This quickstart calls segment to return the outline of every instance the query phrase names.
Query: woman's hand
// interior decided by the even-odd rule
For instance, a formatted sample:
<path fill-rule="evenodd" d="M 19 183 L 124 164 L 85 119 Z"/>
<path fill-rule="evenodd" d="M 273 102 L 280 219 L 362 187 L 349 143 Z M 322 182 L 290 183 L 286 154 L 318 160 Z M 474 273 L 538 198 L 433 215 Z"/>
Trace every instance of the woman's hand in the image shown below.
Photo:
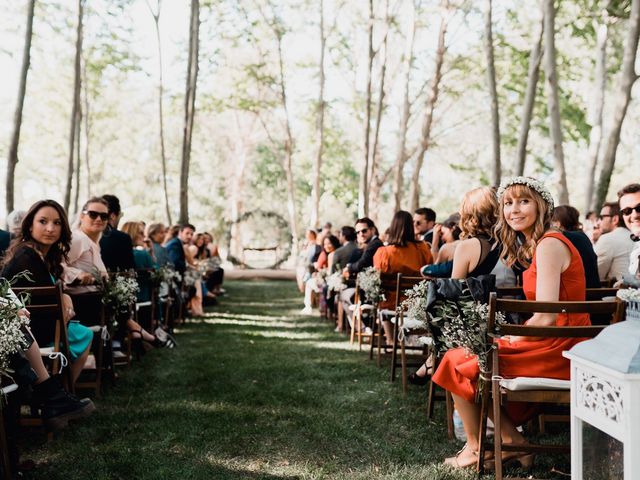
<path fill-rule="evenodd" d="M 81 272 L 76 278 L 80 285 L 91 285 L 95 283 L 95 279 L 92 274 L 91 274 L 87 272 Z"/>

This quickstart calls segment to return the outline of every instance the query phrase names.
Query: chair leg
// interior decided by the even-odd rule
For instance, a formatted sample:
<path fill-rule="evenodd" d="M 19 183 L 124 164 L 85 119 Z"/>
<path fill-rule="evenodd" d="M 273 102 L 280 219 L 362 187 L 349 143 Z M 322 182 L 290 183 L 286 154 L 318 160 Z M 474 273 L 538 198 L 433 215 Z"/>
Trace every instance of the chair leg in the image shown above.
<path fill-rule="evenodd" d="M 381 366 L 382 350 L 384 334 L 383 318 L 379 317 L 376 325 L 377 343 L 376 341 L 377 349 L 377 365 L 380 369 Z"/>
<path fill-rule="evenodd" d="M 393 332 L 393 342 L 391 358 L 391 382 L 394 382 L 395 380 L 397 365 L 397 361 L 398 339 L 398 320 L 396 317 L 396 322 L 394 323 Z"/>
<path fill-rule="evenodd" d="M 454 432 L 453 417 L 453 399 L 449 391 L 445 390 L 446 419 L 448 436 L 449 439 L 452 440 L 455 438 Z"/>
<path fill-rule="evenodd" d="M 483 391 L 481 395 L 480 422 L 479 420 L 479 444 L 478 455 L 477 470 L 480 476 L 484 474 L 484 462 L 487 440 L 486 431 L 489 405 L 489 401 L 488 397 L 489 393 L 489 388 L 483 387 Z"/>
<path fill-rule="evenodd" d="M 501 429 L 500 389 L 499 380 L 492 380 L 493 386 L 492 392 L 493 400 L 494 445 L 494 459 L 496 480 L 503 480 L 502 448 Z"/>
<path fill-rule="evenodd" d="M 358 307 L 356 304 L 356 308 L 353 313 L 353 318 L 351 323 L 350 344 L 351 345 L 353 345 L 355 340 L 355 333 L 358 326 Z"/>
<path fill-rule="evenodd" d="M 407 373 L 407 358 L 405 346 L 405 342 L 401 340 L 400 344 L 401 352 L 401 370 L 402 380 L 403 394 L 407 394 L 408 390 Z"/>

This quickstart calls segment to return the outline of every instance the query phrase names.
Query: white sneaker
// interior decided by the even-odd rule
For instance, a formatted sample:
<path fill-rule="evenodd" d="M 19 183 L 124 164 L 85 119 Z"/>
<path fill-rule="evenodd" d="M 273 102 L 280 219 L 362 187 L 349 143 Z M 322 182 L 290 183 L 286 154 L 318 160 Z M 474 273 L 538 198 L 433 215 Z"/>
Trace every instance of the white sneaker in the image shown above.
<path fill-rule="evenodd" d="M 314 312 L 313 311 L 311 307 L 304 307 L 300 312 L 300 314 L 305 315 L 310 315 Z"/>
<path fill-rule="evenodd" d="M 367 335 L 371 335 L 373 332 L 371 328 L 369 327 L 365 327 L 364 331 L 363 329 L 363 334 Z"/>

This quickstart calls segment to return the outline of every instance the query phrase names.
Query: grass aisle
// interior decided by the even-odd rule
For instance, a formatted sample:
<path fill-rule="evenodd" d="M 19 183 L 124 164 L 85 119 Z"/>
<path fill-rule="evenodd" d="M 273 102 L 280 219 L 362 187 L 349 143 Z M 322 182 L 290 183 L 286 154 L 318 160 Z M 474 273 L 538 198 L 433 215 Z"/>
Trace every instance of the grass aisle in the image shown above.
<path fill-rule="evenodd" d="M 452 472 L 438 464 L 459 446 L 447 441 L 441 409 L 436 423 L 429 424 L 424 413 L 424 392 L 414 390 L 403 399 L 400 385 L 388 382 L 388 368 L 379 369 L 363 354 L 349 349 L 344 337 L 332 332 L 330 326 L 316 318 L 297 316 L 302 301 L 292 282 L 246 282 L 229 282 L 223 304 L 210 310 L 205 320 L 188 323 L 178 330 L 179 349 L 151 351 L 97 402 L 98 410 L 90 420 L 74 424 L 49 444 L 33 446 L 24 456 L 40 463 L 32 478 L 61 479 L 319 479 L 456 479 L 475 478 L 469 473 Z M 43 443 L 42 436 L 32 437 Z"/>

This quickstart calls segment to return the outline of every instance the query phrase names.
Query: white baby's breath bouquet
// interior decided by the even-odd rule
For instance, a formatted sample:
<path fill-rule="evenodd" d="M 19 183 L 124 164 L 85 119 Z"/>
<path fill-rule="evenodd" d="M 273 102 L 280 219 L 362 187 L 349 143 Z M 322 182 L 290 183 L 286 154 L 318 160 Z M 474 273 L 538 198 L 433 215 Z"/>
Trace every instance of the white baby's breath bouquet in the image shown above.
<path fill-rule="evenodd" d="M 429 281 L 425 280 L 413 286 L 411 289 L 405 291 L 405 300 L 400 304 L 404 312 L 404 320 L 403 327 L 405 331 L 409 331 L 413 329 L 422 329 L 427 327 L 428 318 L 427 309 L 427 297 Z"/>
<path fill-rule="evenodd" d="M 382 285 L 380 271 L 373 267 L 367 267 L 359 273 L 357 278 L 359 287 L 363 292 L 365 302 L 374 305 L 385 300 L 385 297 L 382 290 Z"/>
<path fill-rule="evenodd" d="M 326 282 L 327 288 L 329 292 L 333 292 L 338 293 L 346 288 L 346 284 L 344 283 L 344 279 L 341 272 L 337 271 L 326 277 Z"/>
<path fill-rule="evenodd" d="M 118 273 L 110 277 L 107 277 L 102 280 L 103 294 L 102 300 L 103 304 L 117 313 L 125 313 L 129 311 L 130 306 L 136 302 L 139 286 L 134 274 L 126 273 Z"/>
<path fill-rule="evenodd" d="M 20 313 L 29 297 L 25 295 L 18 297 L 12 292 L 11 287 L 19 278 L 29 278 L 28 272 L 22 272 L 10 280 L 0 277 L 0 375 L 7 376 L 11 376 L 12 371 L 10 367 L 11 357 L 28 345 L 22 330 L 22 329 L 29 324 L 29 318 Z"/>

